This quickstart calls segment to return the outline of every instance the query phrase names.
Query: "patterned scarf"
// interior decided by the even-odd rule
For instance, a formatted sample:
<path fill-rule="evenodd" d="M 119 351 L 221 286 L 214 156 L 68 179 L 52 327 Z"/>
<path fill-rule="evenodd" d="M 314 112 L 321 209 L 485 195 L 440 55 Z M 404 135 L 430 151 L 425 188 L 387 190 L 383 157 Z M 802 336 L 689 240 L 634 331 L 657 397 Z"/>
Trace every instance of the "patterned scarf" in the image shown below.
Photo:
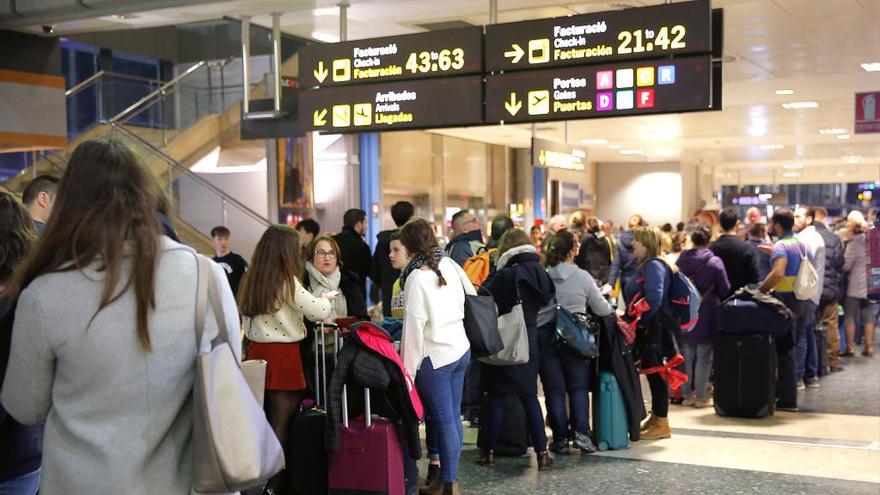
<path fill-rule="evenodd" d="M 400 277 L 400 287 L 402 291 L 404 288 L 406 279 L 411 272 L 420 268 L 429 263 L 429 258 L 419 254 L 413 257 L 401 272 Z M 445 254 L 442 248 L 436 247 L 432 249 L 430 258 L 437 262 L 439 268 L 439 263 Z M 442 276 L 441 271 L 438 269 L 433 271 L 440 277 Z"/>

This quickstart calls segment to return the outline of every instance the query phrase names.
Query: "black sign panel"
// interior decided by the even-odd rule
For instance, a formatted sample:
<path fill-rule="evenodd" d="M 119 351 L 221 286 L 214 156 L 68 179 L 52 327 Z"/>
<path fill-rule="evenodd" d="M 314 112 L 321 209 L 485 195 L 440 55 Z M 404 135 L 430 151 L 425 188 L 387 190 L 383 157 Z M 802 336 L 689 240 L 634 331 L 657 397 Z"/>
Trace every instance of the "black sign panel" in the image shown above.
<path fill-rule="evenodd" d="M 537 166 L 555 168 L 560 168 L 579 171 L 585 170 L 586 164 L 586 152 L 584 148 L 569 145 L 565 143 L 536 138 L 532 138 L 532 165 Z"/>
<path fill-rule="evenodd" d="M 407 80 L 443 76 L 482 73 L 482 27 L 471 27 L 399 36 L 378 38 L 304 47 L 299 52 L 299 76 L 301 87 L 330 86 L 398 80 Z"/>
<path fill-rule="evenodd" d="M 537 70 L 488 76 L 486 82 L 486 122 L 526 122 L 548 120 L 562 120 L 705 110 L 712 110 L 712 65 L 709 55 L 624 63 L 585 66 L 566 69 Z"/>
<path fill-rule="evenodd" d="M 686 54 L 708 53 L 712 50 L 711 35 L 711 6 L 709 0 L 700 0 L 657 6 L 504 24 L 486 26 L 486 71 L 510 70 L 565 66 Z"/>
<path fill-rule="evenodd" d="M 461 125 L 473 125 L 482 122 L 482 76 L 465 76 L 461 77 L 332 88 L 300 90 L 298 104 L 301 129 L 341 133 L 346 132 L 389 131 L 399 129 L 431 128 Z"/>

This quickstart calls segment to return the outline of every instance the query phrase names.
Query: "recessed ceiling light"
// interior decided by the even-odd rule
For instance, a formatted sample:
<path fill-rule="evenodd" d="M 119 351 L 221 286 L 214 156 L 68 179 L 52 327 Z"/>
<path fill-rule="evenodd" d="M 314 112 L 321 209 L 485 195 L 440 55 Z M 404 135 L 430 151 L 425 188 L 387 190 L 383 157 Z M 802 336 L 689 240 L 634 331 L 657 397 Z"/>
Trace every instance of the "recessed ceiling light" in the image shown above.
<path fill-rule="evenodd" d="M 747 131 L 751 137 L 757 137 L 764 136 L 767 132 L 767 127 L 766 122 L 759 121 L 757 122 L 753 122 L 749 127 Z"/>
<path fill-rule="evenodd" d="M 871 62 L 867 63 L 862 63 L 861 66 L 866 72 L 880 72 L 880 62 Z"/>
<path fill-rule="evenodd" d="M 618 152 L 623 155 L 640 155 L 644 154 L 644 151 L 640 149 L 622 149 Z"/>
<path fill-rule="evenodd" d="M 823 135 L 834 135 L 847 134 L 848 132 L 846 129 L 842 128 L 824 128 L 826 129 L 821 129 L 820 128 L 819 133 Z"/>
<path fill-rule="evenodd" d="M 819 106 L 818 102 L 812 101 L 800 101 L 796 102 L 785 103 L 781 106 L 786 109 L 809 109 L 816 108 Z"/>
<path fill-rule="evenodd" d="M 611 149 L 618 150 L 622 148 L 622 146 L 618 144 L 610 144 L 609 147 Z"/>
<path fill-rule="evenodd" d="M 794 163 L 791 163 L 787 164 L 783 164 L 782 168 L 784 169 L 788 169 L 793 170 L 800 169 L 804 168 L 802 164 Z"/>
<path fill-rule="evenodd" d="M 790 89 L 779 89 L 775 90 L 775 95 L 792 95 L 794 94 L 794 90 Z"/>
<path fill-rule="evenodd" d="M 843 177 L 845 175 L 844 172 L 842 172 L 838 171 L 836 174 L 837 177 Z"/>
<path fill-rule="evenodd" d="M 591 139 L 587 139 L 581 140 L 581 143 L 585 145 L 601 145 L 606 144 L 609 142 L 605 139 L 601 138 L 589 138 Z"/>
<path fill-rule="evenodd" d="M 857 155 L 848 155 L 840 157 L 842 160 L 847 162 L 848 163 L 857 163 L 861 160 L 861 156 Z"/>
<path fill-rule="evenodd" d="M 759 146 L 759 149 L 764 150 L 778 150 L 783 149 L 786 147 L 782 144 L 765 144 Z"/>
<path fill-rule="evenodd" d="M 840 134 L 842 135 L 837 135 L 836 138 L 840 140 L 846 140 L 850 139 L 851 136 L 848 134 Z"/>
<path fill-rule="evenodd" d="M 334 43 L 339 42 L 339 38 L 340 37 L 316 31 L 311 33 L 311 37 L 316 40 L 321 41 L 328 43 Z"/>
<path fill-rule="evenodd" d="M 786 172 L 781 175 L 784 177 L 800 177 L 801 175 L 801 173 L 797 172 Z"/>

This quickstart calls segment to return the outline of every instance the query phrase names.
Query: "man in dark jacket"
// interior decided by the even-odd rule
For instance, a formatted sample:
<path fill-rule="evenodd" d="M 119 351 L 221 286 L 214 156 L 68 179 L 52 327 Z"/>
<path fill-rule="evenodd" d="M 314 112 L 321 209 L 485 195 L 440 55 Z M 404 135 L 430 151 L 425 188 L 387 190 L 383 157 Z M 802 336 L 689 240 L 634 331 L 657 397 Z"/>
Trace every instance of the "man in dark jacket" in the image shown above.
<path fill-rule="evenodd" d="M 461 210 L 452 216 L 452 222 L 453 232 L 449 243 L 446 248 L 447 255 L 455 261 L 461 266 L 471 257 L 485 249 L 480 223 L 476 217 L 468 210 Z"/>
<path fill-rule="evenodd" d="M 614 244 L 614 250 L 613 261 L 609 269 L 608 282 L 613 288 L 618 281 L 620 285 L 618 294 L 623 294 L 626 286 L 638 277 L 638 272 L 637 261 L 633 249 L 633 230 L 631 229 L 621 233 L 618 242 Z"/>
<path fill-rule="evenodd" d="M 759 282 L 759 278 L 756 261 L 757 255 L 757 249 L 751 244 L 739 238 L 737 234 L 739 220 L 737 211 L 731 206 L 723 210 L 720 215 L 720 224 L 724 233 L 711 245 L 710 250 L 723 261 L 730 284 L 732 293 L 744 286 Z"/>
<path fill-rule="evenodd" d="M 377 242 L 372 261 L 372 279 L 380 287 L 383 306 L 383 313 L 385 317 L 391 317 L 392 286 L 401 273 L 393 268 L 389 259 L 391 236 L 395 229 L 380 232 L 377 236 Z M 401 227 L 414 216 L 414 204 L 404 201 L 400 201 L 391 206 L 391 216 L 397 228 Z"/>
<path fill-rule="evenodd" d="M 586 220 L 587 231 L 580 239 L 580 248 L 575 261 L 578 267 L 587 271 L 592 275 L 598 286 L 602 286 L 608 282 L 612 260 L 611 251 L 612 244 L 603 234 L 597 217 L 591 217 Z"/>
<path fill-rule="evenodd" d="M 844 259 L 843 246 L 839 237 L 828 229 L 824 222 L 827 216 L 827 210 L 820 207 L 807 208 L 806 216 L 814 218 L 812 224 L 825 242 L 825 263 L 824 282 L 818 312 L 818 318 L 825 330 L 828 347 L 828 361 L 832 372 L 843 371 L 843 367 L 840 363 L 839 351 L 840 343 L 838 328 L 838 303 L 842 288 Z"/>
<path fill-rule="evenodd" d="M 350 209 L 345 212 L 343 220 L 344 225 L 342 231 L 333 237 L 339 245 L 341 252 L 340 258 L 344 269 L 356 274 L 360 279 L 358 285 L 360 291 L 366 298 L 366 280 L 371 271 L 371 255 L 369 245 L 362 239 L 366 232 L 366 211 L 358 209 Z"/>

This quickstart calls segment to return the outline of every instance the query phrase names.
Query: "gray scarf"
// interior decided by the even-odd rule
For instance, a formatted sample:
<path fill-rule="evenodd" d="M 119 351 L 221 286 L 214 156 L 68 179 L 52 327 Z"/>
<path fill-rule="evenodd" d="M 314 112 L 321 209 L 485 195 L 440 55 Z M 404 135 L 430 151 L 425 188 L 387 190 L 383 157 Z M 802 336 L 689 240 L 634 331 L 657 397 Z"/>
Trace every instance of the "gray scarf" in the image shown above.
<path fill-rule="evenodd" d="M 326 293 L 333 291 L 341 291 L 338 294 L 331 310 L 330 318 L 334 318 L 343 316 L 347 316 L 347 306 L 345 297 L 339 287 L 341 279 L 341 271 L 338 265 L 329 277 L 323 275 L 312 263 L 306 263 L 305 267 L 309 275 L 309 290 L 313 296 L 318 297 Z"/>

